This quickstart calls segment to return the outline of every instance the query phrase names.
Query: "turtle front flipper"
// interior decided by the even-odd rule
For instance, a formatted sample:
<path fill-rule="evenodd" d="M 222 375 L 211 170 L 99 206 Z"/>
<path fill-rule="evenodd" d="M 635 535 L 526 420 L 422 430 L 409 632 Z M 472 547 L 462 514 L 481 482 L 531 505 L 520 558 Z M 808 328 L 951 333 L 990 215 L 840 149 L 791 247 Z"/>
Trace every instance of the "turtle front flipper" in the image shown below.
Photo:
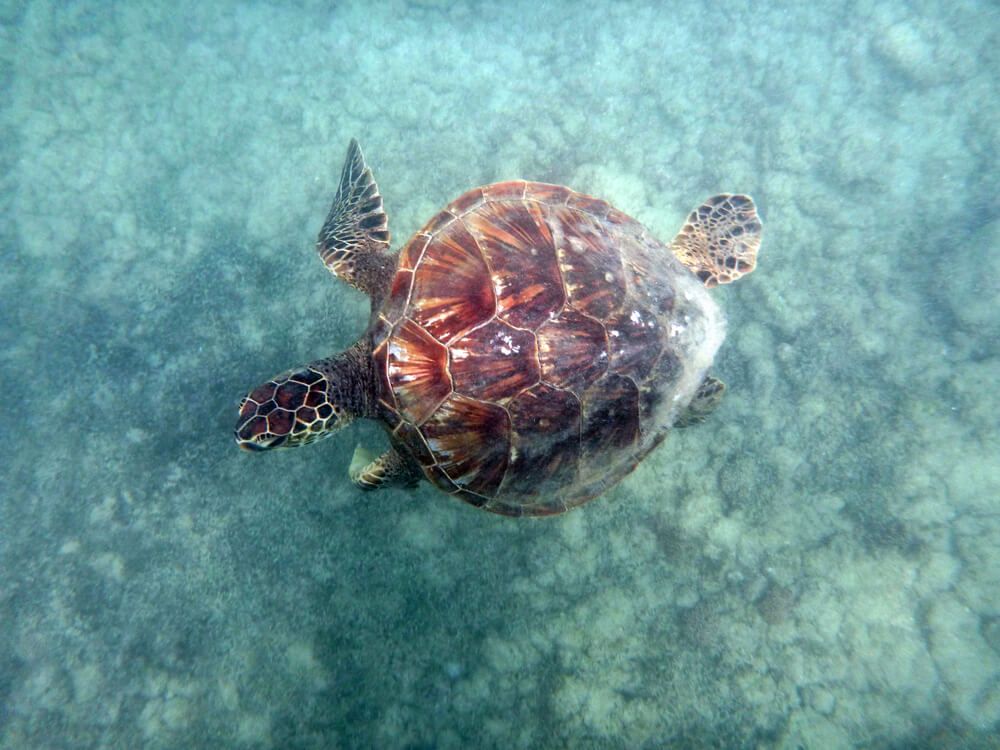
<path fill-rule="evenodd" d="M 371 170 L 366 164 L 357 139 L 352 139 L 348 149 L 338 189 L 317 241 L 317 250 L 325 265 L 334 275 L 376 299 L 387 287 L 396 261 L 388 254 L 390 234 L 381 196 Z"/>
<path fill-rule="evenodd" d="M 719 194 L 708 199 L 691 213 L 686 222 L 671 244 L 671 248 L 677 258 L 708 287 L 731 282 L 753 271 L 756 264 L 756 257 L 760 246 L 762 225 L 752 198 L 745 195 Z"/>
<path fill-rule="evenodd" d="M 721 401 L 725 391 L 725 384 L 720 380 L 710 375 L 705 377 L 685 411 L 681 414 L 674 424 L 674 427 L 682 428 L 702 423 L 718 406 Z"/>
<path fill-rule="evenodd" d="M 362 490 L 380 489 L 387 486 L 415 486 L 423 474 L 395 450 L 391 449 L 372 461 L 372 455 L 360 446 L 356 446 L 349 470 L 349 475 L 353 483 Z"/>

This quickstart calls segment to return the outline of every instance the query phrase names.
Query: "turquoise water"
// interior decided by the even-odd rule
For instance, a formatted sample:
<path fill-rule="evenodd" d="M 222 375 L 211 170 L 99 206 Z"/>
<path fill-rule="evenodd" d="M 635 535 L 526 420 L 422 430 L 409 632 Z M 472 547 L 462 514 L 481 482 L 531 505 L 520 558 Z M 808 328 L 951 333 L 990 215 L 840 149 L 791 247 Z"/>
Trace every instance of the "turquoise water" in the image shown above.
<path fill-rule="evenodd" d="M 1000 15 L 992 2 L 847 3 L 554 3 L 208 4 L 0 2 L 0 258 L 0 380 L 5 388 L 0 519 L 0 746 L 6 748 L 993 747 L 1000 722 L 1000 309 L 997 300 Z M 731 324 L 716 370 L 730 385 L 726 401 L 705 425 L 675 435 L 607 496 L 565 516 L 531 523 L 482 514 L 429 488 L 359 495 L 344 476 L 355 444 L 384 445 L 371 424 L 304 450 L 248 457 L 231 443 L 238 397 L 265 376 L 349 345 L 364 328 L 367 300 L 325 273 L 312 250 L 350 136 L 359 137 L 380 184 L 397 244 L 452 198 L 473 185 L 517 177 L 560 183 L 608 199 L 669 241 L 690 208 L 715 191 L 748 191 L 763 209 L 766 235 L 756 273 L 715 293 Z"/>

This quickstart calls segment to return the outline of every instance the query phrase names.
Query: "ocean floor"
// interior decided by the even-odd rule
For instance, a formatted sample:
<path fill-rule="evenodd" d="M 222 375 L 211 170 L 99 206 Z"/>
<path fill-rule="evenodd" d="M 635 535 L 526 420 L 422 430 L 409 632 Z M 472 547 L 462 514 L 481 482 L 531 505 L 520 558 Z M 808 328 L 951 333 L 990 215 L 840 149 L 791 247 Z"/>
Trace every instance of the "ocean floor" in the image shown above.
<path fill-rule="evenodd" d="M 0 748 L 774 748 L 995 747 L 1000 727 L 1000 283 L 995 264 L 1000 245 L 1000 12 L 994 3 L 869 0 L 842 3 L 476 2 L 129 3 L 0 1 L 0 374 L 6 405 L 0 427 Z M 473 185 L 518 177 L 560 183 L 607 199 L 669 241 L 692 206 L 719 190 L 752 193 L 766 220 L 760 263 L 752 277 L 714 292 L 731 323 L 716 369 L 730 390 L 707 424 L 674 435 L 607 496 L 563 516 L 531 522 L 483 514 L 430 488 L 360 495 L 345 478 L 354 444 L 386 445 L 374 424 L 303 450 L 247 456 L 231 440 L 239 397 L 270 374 L 350 345 L 365 327 L 367 300 L 326 273 L 312 251 L 350 137 L 359 137 L 379 182 L 398 244 L 448 201 Z"/>

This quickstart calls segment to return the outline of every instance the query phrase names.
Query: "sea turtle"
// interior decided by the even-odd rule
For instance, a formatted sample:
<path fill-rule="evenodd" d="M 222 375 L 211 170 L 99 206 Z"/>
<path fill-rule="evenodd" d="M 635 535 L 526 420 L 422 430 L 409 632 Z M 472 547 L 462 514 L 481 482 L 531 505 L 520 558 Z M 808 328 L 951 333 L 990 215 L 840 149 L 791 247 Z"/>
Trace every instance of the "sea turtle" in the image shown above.
<path fill-rule="evenodd" d="M 724 384 L 706 373 L 725 334 L 725 319 L 705 288 L 733 281 L 754 270 L 762 226 L 751 197 L 731 194 L 715 195 L 695 209 L 669 247 L 657 241 L 640 223 L 604 202 L 561 186 L 525 181 L 508 181 L 475 188 L 461 195 L 420 229 L 398 253 L 390 253 L 387 219 L 379 189 L 355 139 L 349 146 L 338 189 L 316 247 L 330 272 L 370 296 L 372 312 L 367 330 L 357 343 L 340 354 L 282 373 L 251 391 L 241 402 L 235 436 L 240 447 L 251 450 L 305 445 L 363 416 L 383 423 L 392 447 L 374 460 L 358 448 L 349 472 L 354 483 L 365 490 L 425 480 L 476 507 L 503 515 L 536 516 L 559 513 L 591 500 L 629 473 L 674 428 L 702 421 L 723 396 Z"/>

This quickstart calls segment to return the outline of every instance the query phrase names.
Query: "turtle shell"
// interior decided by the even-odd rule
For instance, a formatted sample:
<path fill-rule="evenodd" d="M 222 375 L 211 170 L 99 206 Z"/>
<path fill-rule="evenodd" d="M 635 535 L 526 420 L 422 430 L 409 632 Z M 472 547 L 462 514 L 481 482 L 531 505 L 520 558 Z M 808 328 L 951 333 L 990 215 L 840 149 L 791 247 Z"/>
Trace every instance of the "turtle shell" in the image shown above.
<path fill-rule="evenodd" d="M 544 515 L 561 512 L 593 498 L 627 474 L 662 439 L 695 392 L 724 334 L 722 316 L 697 279 L 636 221 L 602 201 L 558 186 L 516 180 L 472 189 L 431 219 L 401 250 L 392 284 L 370 328 L 379 411 L 396 449 L 413 459 L 437 487 L 485 510 L 510 515 Z"/>

